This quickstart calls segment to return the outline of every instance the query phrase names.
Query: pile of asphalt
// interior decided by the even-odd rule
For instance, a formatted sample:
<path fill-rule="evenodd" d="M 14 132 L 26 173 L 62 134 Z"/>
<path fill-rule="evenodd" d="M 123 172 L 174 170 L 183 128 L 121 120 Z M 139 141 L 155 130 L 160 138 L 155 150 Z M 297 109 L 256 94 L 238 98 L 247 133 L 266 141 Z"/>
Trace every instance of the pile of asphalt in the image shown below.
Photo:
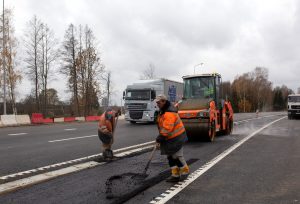
<path fill-rule="evenodd" d="M 118 175 L 114 175 L 107 179 L 105 186 L 106 192 L 105 190 L 106 198 L 106 199 L 110 200 L 112 204 L 118 204 L 123 203 L 129 200 L 135 196 L 141 193 L 147 189 L 164 180 L 170 176 L 170 170 L 166 170 L 164 171 L 159 173 L 159 174 L 149 178 L 147 177 L 150 176 L 144 173 L 139 173 L 129 172 Z M 186 162 L 190 165 L 198 160 L 199 159 L 191 159 Z"/>

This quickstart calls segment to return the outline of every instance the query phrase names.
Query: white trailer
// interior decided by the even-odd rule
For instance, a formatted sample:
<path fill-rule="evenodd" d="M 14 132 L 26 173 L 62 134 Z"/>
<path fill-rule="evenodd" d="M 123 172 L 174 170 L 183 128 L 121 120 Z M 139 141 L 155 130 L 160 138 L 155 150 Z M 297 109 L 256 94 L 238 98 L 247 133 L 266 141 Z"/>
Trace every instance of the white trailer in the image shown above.
<path fill-rule="evenodd" d="M 124 108 L 125 106 L 125 120 L 132 122 L 130 123 L 143 122 L 153 122 L 156 120 L 158 109 L 154 100 L 157 95 L 162 94 L 166 95 L 171 103 L 175 103 L 182 99 L 183 95 L 183 83 L 170 80 L 161 78 L 163 79 L 145 80 L 141 80 L 127 86 L 126 90 L 123 93 L 123 98 L 125 101 Z"/>
<path fill-rule="evenodd" d="M 296 117 L 299 117 L 300 115 L 300 94 L 292 94 L 288 96 L 288 119 L 292 119 Z"/>

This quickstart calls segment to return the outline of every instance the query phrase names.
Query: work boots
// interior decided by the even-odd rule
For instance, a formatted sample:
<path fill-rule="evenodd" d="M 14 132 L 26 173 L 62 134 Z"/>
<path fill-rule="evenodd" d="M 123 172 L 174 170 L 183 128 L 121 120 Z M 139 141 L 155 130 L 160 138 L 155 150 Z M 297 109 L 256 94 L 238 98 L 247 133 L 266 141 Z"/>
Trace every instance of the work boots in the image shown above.
<path fill-rule="evenodd" d="M 172 167 L 171 166 L 171 171 L 172 175 L 168 178 L 167 177 L 166 182 L 179 182 L 180 180 L 180 169 L 176 166 Z"/>
<path fill-rule="evenodd" d="M 113 158 L 113 151 L 109 149 L 105 149 L 107 150 L 104 150 L 103 154 L 102 154 L 104 159 L 107 160 L 112 160 Z"/>
<path fill-rule="evenodd" d="M 180 179 L 181 181 L 186 179 L 188 177 L 189 173 L 189 168 L 187 164 L 179 169 Z"/>

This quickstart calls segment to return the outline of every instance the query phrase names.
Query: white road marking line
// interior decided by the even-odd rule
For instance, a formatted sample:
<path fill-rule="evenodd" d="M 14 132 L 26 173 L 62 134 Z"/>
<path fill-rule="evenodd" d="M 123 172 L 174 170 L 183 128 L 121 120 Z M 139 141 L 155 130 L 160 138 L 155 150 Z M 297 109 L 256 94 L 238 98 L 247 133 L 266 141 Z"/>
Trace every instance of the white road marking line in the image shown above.
<path fill-rule="evenodd" d="M 24 172 L 31 171 L 42 171 L 51 168 L 55 165 L 59 165 L 60 166 L 66 164 L 71 164 L 76 162 L 85 160 L 100 156 L 103 154 L 101 152 L 100 154 L 96 154 L 85 157 L 80 158 L 63 162 L 46 166 L 21 172 L 16 173 L 0 177 L 0 180 L 7 180 L 8 178 L 12 178 L 24 173 Z M 139 144 L 126 147 L 118 149 L 113 151 L 115 153 L 117 153 L 131 149 L 138 148 L 154 144 L 154 141 L 151 141 L 147 142 Z M 120 156 L 118 153 L 116 156 Z M 120 154 L 122 154 L 121 152 Z"/>
<path fill-rule="evenodd" d="M 174 190 L 168 194 L 164 197 L 162 197 L 162 194 L 151 201 L 148 203 L 155 204 L 163 204 L 167 202 L 180 192 L 185 188 L 195 181 L 198 178 L 211 168 L 220 161 L 240 146 L 254 136 L 263 130 L 275 123 L 287 117 L 285 116 L 269 123 L 261 128 L 252 133 L 243 139 L 236 143 L 230 147 L 213 159 L 204 165 L 206 167 L 201 167 L 196 171 L 191 174 L 181 185 L 176 184 L 168 190 Z"/>
<path fill-rule="evenodd" d="M 50 143 L 58 142 L 72 140 L 80 139 L 92 137 L 99 136 L 97 135 L 91 135 L 87 136 L 83 136 L 70 138 L 56 140 L 48 141 Z"/>
<path fill-rule="evenodd" d="M 11 191 L 15 190 L 44 181 L 64 175 L 68 174 L 72 172 L 76 172 L 85 169 L 94 167 L 102 164 L 104 163 L 91 162 L 87 162 L 85 163 L 76 165 L 65 168 L 58 170 L 30 177 L 11 182 L 10 182 L 0 185 L 0 194 Z"/>
<path fill-rule="evenodd" d="M 7 135 L 12 136 L 25 135 L 29 133 L 27 133 L 12 133 Z"/>
<path fill-rule="evenodd" d="M 33 176 L 10 182 L 5 183 L 0 185 L 0 195 L 4 193 L 10 192 L 15 190 L 43 182 L 57 177 L 76 172 L 86 169 L 95 167 L 101 165 L 105 164 L 107 162 L 97 163 L 99 162 L 89 161 L 91 162 L 87 162 L 79 164 L 78 164 L 57 170 Z M 147 149 L 151 149 L 154 145 L 149 145 L 147 146 L 141 147 L 134 150 L 135 151 L 131 150 L 130 149 L 131 153 L 142 151 Z M 123 153 L 116 154 L 116 156 L 125 155 L 123 156 L 129 155 L 125 153 L 127 152 Z"/>
<path fill-rule="evenodd" d="M 71 128 L 67 129 L 63 129 L 66 131 L 74 131 L 78 129 L 76 128 Z"/>

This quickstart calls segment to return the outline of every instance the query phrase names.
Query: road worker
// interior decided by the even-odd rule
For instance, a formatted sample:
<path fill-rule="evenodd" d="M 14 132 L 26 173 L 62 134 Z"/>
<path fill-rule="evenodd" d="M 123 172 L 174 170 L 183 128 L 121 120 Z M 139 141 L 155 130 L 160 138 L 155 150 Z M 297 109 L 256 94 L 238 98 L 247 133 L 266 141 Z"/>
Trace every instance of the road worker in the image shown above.
<path fill-rule="evenodd" d="M 184 126 L 178 114 L 176 109 L 167 99 L 166 95 L 158 95 L 156 98 L 156 103 L 160 110 L 159 110 L 157 122 L 158 124 L 159 134 L 156 140 L 157 144 L 160 148 L 162 155 L 166 155 L 170 166 L 172 175 L 165 181 L 170 182 L 177 182 L 184 179 L 188 176 L 189 172 L 189 168 L 183 156 L 183 145 L 187 139 L 187 138 Z"/>
<path fill-rule="evenodd" d="M 106 110 L 100 117 L 98 128 L 98 134 L 99 138 L 102 143 L 103 151 L 103 155 L 104 159 L 112 159 L 113 157 L 113 153 L 111 149 L 114 139 L 113 135 L 114 135 L 115 128 L 117 120 L 118 112 L 115 111 L 111 108 L 107 108 Z"/>

